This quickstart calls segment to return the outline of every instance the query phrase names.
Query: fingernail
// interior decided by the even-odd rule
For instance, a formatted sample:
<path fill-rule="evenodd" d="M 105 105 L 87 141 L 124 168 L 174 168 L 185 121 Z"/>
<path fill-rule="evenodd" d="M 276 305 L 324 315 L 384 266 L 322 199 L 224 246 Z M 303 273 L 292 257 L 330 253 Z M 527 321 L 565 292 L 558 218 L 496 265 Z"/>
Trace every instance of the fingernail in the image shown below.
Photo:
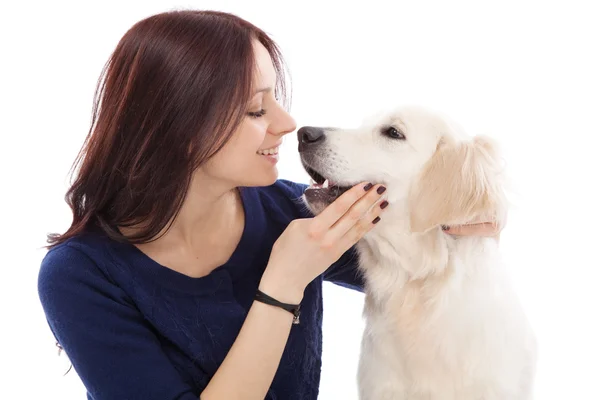
<path fill-rule="evenodd" d="M 447 231 L 450 229 L 449 226 L 445 225 L 443 225 L 441 226 L 442 230 Z"/>
<path fill-rule="evenodd" d="M 370 190 L 373 186 L 373 184 L 372 183 L 368 183 L 368 184 L 364 186 L 364 190 L 366 191 Z"/>
<path fill-rule="evenodd" d="M 372 222 L 374 224 L 378 223 L 381 219 L 379 216 L 375 218 Z"/>
<path fill-rule="evenodd" d="M 384 201 L 380 204 L 380 208 L 382 209 L 386 208 L 389 204 L 389 202 L 388 201 Z"/>
<path fill-rule="evenodd" d="M 377 189 L 377 193 L 380 194 L 384 193 L 386 189 L 386 187 L 385 186 L 381 186 Z"/>

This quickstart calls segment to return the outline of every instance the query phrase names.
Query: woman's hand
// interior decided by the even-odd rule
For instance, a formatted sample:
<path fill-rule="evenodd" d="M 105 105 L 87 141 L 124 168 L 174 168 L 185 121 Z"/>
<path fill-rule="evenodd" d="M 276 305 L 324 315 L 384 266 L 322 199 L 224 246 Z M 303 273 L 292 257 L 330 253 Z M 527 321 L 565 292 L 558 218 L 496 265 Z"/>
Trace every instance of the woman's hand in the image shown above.
<path fill-rule="evenodd" d="M 269 261 L 259 287 L 260 290 L 282 302 L 297 304 L 301 301 L 306 286 L 329 267 L 373 228 L 383 210 L 380 205 L 383 192 L 382 185 L 371 185 L 365 182 L 355 186 L 343 194 L 318 215 L 312 218 L 293 220 L 274 244 Z"/>
<path fill-rule="evenodd" d="M 446 233 L 453 235 L 462 236 L 476 236 L 499 237 L 501 230 L 497 223 L 487 222 L 479 222 L 481 223 L 476 223 L 461 225 L 447 227 L 446 225 L 443 229 Z"/>

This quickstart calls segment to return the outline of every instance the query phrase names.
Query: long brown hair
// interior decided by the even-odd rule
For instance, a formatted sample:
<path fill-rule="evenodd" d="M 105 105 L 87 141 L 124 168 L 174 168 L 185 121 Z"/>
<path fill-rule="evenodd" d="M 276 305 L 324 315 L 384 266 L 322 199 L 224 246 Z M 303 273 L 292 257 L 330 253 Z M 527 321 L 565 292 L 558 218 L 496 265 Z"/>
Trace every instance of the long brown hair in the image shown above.
<path fill-rule="evenodd" d="M 244 116 L 253 92 L 252 79 L 256 67 L 252 42 L 257 39 L 270 53 L 277 75 L 276 96 L 288 105 L 284 64 L 278 47 L 267 34 L 252 24 L 232 14 L 212 11 L 179 10 L 158 14 L 137 22 L 122 38 L 102 71 L 95 94 L 91 125 L 86 140 L 71 169 L 76 176 L 64 198 L 73 212 L 72 224 L 65 234 L 48 234 L 49 249 L 93 226 L 98 227 L 115 240 L 143 243 L 154 239 L 179 212 L 194 171 L 222 148 L 232 135 Z M 142 228 L 133 236 L 125 238 L 116 227 L 135 225 Z"/>

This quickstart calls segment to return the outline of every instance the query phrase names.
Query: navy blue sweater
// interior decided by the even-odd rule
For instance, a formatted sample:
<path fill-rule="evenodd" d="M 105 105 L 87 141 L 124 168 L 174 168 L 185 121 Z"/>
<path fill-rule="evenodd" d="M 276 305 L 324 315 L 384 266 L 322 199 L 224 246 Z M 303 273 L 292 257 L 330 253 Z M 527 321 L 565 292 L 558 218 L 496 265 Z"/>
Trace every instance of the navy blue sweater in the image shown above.
<path fill-rule="evenodd" d="M 89 232 L 71 239 L 49 251 L 42 262 L 38 283 L 39 294 L 50 328 L 65 351 L 88 391 L 88 398 L 98 400 L 196 400 L 222 362 L 236 338 L 251 305 L 274 242 L 292 220 L 311 216 L 299 199 L 306 186 L 282 180 L 269 187 L 242 189 L 242 196 L 246 217 L 245 226 L 240 243 L 228 262 L 203 278 L 192 278 L 160 265 L 134 246 L 113 241 L 99 232 Z M 317 399 L 320 379 L 322 344 L 322 282 L 326 280 L 361 291 L 363 283 L 356 269 L 356 256 L 352 249 L 307 287 L 302 303 L 301 324 L 293 325 L 277 372 L 266 399 Z"/>

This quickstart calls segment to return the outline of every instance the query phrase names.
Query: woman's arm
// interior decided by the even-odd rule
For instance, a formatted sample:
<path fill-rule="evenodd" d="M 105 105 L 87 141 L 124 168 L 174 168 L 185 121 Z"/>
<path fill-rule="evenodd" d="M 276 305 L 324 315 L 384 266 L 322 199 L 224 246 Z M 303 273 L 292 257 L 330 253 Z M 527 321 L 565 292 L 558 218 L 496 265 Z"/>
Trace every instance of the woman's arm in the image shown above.
<path fill-rule="evenodd" d="M 57 340 L 64 350 L 87 390 L 95 400 L 131 399 L 158 400 L 198 400 L 197 392 L 184 381 L 162 349 L 160 342 L 143 316 L 123 290 L 109 279 L 93 260 L 78 248 L 70 245 L 61 245 L 48 252 L 42 263 L 38 279 L 38 292 L 48 323 Z M 199 376 L 198 381 L 209 381 L 207 376 Z"/>
<path fill-rule="evenodd" d="M 293 322 L 293 314 L 281 308 L 255 301 L 251 307 L 237 338 L 223 362 L 201 395 L 200 400 L 243 399 L 264 399 L 278 368 Z M 292 304 L 298 304 L 301 299 L 279 290 L 280 285 L 273 284 L 263 279 L 259 289 L 280 301 Z"/>
<path fill-rule="evenodd" d="M 323 279 L 334 284 L 360 292 L 364 292 L 365 283 L 363 275 L 359 268 L 359 259 L 356 247 L 352 247 L 323 274 Z"/>

